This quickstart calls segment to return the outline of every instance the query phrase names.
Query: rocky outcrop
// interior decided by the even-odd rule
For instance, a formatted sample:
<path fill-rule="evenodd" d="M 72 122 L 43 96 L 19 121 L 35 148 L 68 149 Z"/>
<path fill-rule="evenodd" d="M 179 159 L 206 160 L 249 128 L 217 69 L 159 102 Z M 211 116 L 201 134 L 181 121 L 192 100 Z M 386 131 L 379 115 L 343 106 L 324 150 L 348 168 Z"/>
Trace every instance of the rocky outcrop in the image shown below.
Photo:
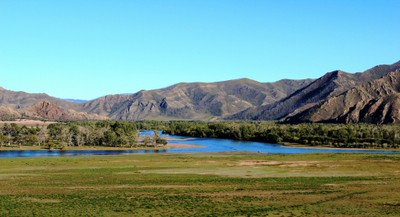
<path fill-rule="evenodd" d="M 4 120 L 20 118 L 21 116 L 21 114 L 14 109 L 6 106 L 0 106 L 0 120 Z"/>
<path fill-rule="evenodd" d="M 331 97 L 324 101 L 300 113 L 288 117 L 283 121 L 286 123 L 319 122 L 346 123 L 356 123 L 361 122 L 382 124 L 383 123 L 396 123 L 400 121 L 400 70 L 397 70 L 386 75 L 381 78 L 355 87 L 337 96 Z"/>
<path fill-rule="evenodd" d="M 29 117 L 48 119 L 55 120 L 103 120 L 108 119 L 107 117 L 96 115 L 92 115 L 82 112 L 77 112 L 73 110 L 68 110 L 64 109 L 57 105 L 50 102 L 51 101 L 44 100 L 24 109 L 20 111 L 22 115 L 22 116 Z"/>
<path fill-rule="evenodd" d="M 42 117 L 48 119 L 54 119 L 67 120 L 71 119 L 71 116 L 63 109 L 56 105 L 51 103 L 48 101 L 44 101 L 37 103 L 31 107 L 26 110 L 29 110 L 34 112 L 30 115 L 37 115 L 40 117 Z"/>
<path fill-rule="evenodd" d="M 374 67 L 362 73 L 358 73 L 352 74 L 341 71 L 335 71 L 328 73 L 304 87 L 296 91 L 292 94 L 283 99 L 272 104 L 246 109 L 228 118 L 230 119 L 239 119 L 262 120 L 277 120 L 294 115 L 308 109 L 313 106 L 331 97 L 339 95 L 348 90 L 358 85 L 375 80 L 395 70 L 400 68 L 400 61 L 391 65 L 382 65 Z"/>

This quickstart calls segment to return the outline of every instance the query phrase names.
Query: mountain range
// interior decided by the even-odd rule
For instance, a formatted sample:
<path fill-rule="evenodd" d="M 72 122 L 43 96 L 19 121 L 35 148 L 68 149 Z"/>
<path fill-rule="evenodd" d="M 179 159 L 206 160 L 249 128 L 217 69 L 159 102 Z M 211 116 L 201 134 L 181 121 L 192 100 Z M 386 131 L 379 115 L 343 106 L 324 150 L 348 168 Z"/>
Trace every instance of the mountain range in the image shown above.
<path fill-rule="evenodd" d="M 289 116 L 292 116 L 331 98 L 339 95 L 351 89 L 363 84 L 380 78 L 400 68 L 400 61 L 391 65 L 380 65 L 372 68 L 362 73 L 358 73 L 352 74 L 337 70 L 337 71 L 330 72 L 312 82 L 308 85 L 294 92 L 283 99 L 271 104 L 259 107 L 251 107 L 230 117 L 230 119 L 270 120 L 278 120 L 285 119 Z M 312 120 L 303 120 L 306 122 L 312 122 Z"/>
<path fill-rule="evenodd" d="M 392 123 L 400 121 L 400 61 L 391 65 L 380 65 L 359 73 L 349 73 L 341 71 L 330 72 L 317 79 L 290 80 L 286 79 L 270 83 L 263 83 L 248 79 L 242 79 L 210 83 L 181 83 L 157 90 L 143 90 L 133 94 L 121 94 L 104 96 L 91 101 L 65 100 L 52 97 L 46 94 L 34 94 L 7 90 L 0 88 L 0 119 L 23 118 L 39 118 L 57 120 L 106 120 L 106 119 L 135 121 L 140 120 L 275 120 L 285 123 L 319 122 L 350 123 L 364 122 L 373 123 Z"/>

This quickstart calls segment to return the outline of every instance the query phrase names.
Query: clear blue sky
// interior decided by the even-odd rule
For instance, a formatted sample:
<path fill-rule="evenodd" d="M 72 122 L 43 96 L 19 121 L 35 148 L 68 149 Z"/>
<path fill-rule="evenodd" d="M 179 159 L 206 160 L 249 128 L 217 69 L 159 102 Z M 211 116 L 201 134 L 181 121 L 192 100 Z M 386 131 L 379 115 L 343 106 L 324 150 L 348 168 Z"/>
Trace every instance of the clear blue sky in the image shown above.
<path fill-rule="evenodd" d="M 352 72 L 362 71 L 378 64 L 390 64 L 400 60 L 400 0 L 208 0 L 17 0 L 0 0 L 0 86 L 7 89 L 31 92 L 45 92 L 53 96 L 65 98 L 93 99 L 107 94 L 132 93 L 142 89 L 156 89 L 180 82 L 209 82 L 246 77 L 264 82 L 270 82 L 285 78 L 296 79 L 321 77 L 324 73 L 337 69 Z"/>

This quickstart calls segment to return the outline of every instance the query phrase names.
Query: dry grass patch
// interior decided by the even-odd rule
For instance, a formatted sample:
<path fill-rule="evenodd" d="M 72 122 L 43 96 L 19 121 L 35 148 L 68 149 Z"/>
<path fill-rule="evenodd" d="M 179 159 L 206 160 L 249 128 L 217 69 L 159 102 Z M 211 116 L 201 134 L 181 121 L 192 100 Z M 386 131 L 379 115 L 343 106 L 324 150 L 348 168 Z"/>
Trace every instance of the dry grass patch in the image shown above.
<path fill-rule="evenodd" d="M 45 126 L 56 123 L 58 122 L 48 121 L 34 120 L 22 119 L 18 119 L 14 121 L 0 121 L 0 125 L 9 124 L 14 124 L 12 123 L 19 125 L 33 126 L 40 125 L 47 125 Z"/>
<path fill-rule="evenodd" d="M 25 198 L 21 198 L 20 201 L 22 202 L 24 201 L 36 203 L 59 203 L 63 202 L 61 200 L 53 199 L 43 199 L 28 197 L 23 197 Z"/>
<path fill-rule="evenodd" d="M 298 167 L 317 166 L 317 167 L 321 166 L 320 161 L 264 161 L 256 160 L 254 161 L 243 161 L 239 162 L 238 166 L 277 166 Z"/>

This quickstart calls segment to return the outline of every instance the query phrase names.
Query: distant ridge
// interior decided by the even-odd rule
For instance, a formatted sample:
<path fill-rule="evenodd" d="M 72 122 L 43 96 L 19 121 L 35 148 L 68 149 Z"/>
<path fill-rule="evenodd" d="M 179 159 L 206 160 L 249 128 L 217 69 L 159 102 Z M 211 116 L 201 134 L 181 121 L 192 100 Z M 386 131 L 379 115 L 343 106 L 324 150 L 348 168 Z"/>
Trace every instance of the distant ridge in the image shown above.
<path fill-rule="evenodd" d="M 292 94 L 281 100 L 274 103 L 258 107 L 254 107 L 250 108 L 228 117 L 228 119 L 261 120 L 276 120 L 283 119 L 288 116 L 292 116 L 297 113 L 307 109 L 331 97 L 339 95 L 348 90 L 364 83 L 372 81 L 381 77 L 400 68 L 400 61 L 391 65 L 380 65 L 372 68 L 362 73 L 357 73 L 353 74 L 340 71 L 336 71 L 330 72 L 312 82 L 308 85 L 296 91 Z"/>
<path fill-rule="evenodd" d="M 108 119 L 107 117 L 103 116 L 88 114 L 82 110 L 82 106 L 77 103 L 70 102 L 53 97 L 46 94 L 35 94 L 18 91 L 12 91 L 4 89 L 0 89 L 0 119 L 27 118 L 40 118 L 56 120 L 88 120 L 92 119 L 101 120 Z"/>
<path fill-rule="evenodd" d="M 155 119 L 159 120 L 172 119 L 211 120 L 224 117 L 250 107 L 273 103 L 279 100 L 298 89 L 310 83 L 312 79 L 300 80 L 283 80 L 272 83 L 262 83 L 249 79 L 239 79 L 235 80 L 211 83 L 180 83 L 164 88 L 158 90 L 142 91 L 129 95 L 112 95 L 102 97 L 84 104 L 84 111 L 101 115 L 107 115 L 113 119 L 120 120 L 136 120 Z"/>
<path fill-rule="evenodd" d="M 315 80 L 311 79 L 297 80 L 284 79 L 276 82 L 264 83 L 245 78 L 233 80 L 209 83 L 202 82 L 188 83 L 180 83 L 156 90 L 144 90 L 131 94 L 120 94 L 103 96 L 90 101 L 71 99 L 58 99 L 45 94 L 32 94 L 7 90 L 0 87 L 0 119 L 19 118 L 39 118 L 57 120 L 103 120 L 107 119 L 135 121 L 140 120 L 206 120 L 210 121 L 227 120 L 275 120 L 286 123 L 322 122 L 339 123 L 355 123 L 362 122 L 382 124 L 382 123 L 399 123 L 400 106 L 399 93 L 400 84 L 398 80 L 400 67 L 400 61 L 390 65 L 379 65 L 360 73 L 349 73 L 338 70 L 330 72 Z"/>

